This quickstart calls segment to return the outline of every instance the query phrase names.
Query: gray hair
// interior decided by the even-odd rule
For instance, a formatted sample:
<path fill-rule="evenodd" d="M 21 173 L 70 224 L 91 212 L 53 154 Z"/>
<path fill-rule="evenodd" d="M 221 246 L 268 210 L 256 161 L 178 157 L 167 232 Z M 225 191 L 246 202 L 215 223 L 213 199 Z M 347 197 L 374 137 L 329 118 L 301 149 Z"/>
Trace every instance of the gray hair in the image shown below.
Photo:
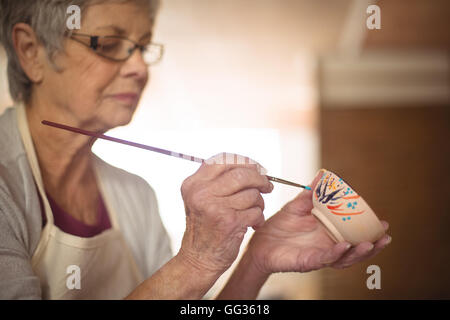
<path fill-rule="evenodd" d="M 7 71 L 10 93 L 13 100 L 25 102 L 29 100 L 31 93 L 32 83 L 25 73 L 22 69 L 13 45 L 12 36 L 12 30 L 15 24 L 22 22 L 30 25 L 36 34 L 38 39 L 45 48 L 50 62 L 52 62 L 55 53 L 59 52 L 62 48 L 64 32 L 66 31 L 67 9 L 70 5 L 75 5 L 79 6 L 82 12 L 90 5 L 107 1 L 105 0 L 0 0 L 0 43 L 4 46 L 8 59 Z M 160 0 L 114 0 L 117 2 L 125 2 L 129 1 L 144 2 L 149 5 L 150 11 L 150 19 L 154 20 L 160 4 Z"/>

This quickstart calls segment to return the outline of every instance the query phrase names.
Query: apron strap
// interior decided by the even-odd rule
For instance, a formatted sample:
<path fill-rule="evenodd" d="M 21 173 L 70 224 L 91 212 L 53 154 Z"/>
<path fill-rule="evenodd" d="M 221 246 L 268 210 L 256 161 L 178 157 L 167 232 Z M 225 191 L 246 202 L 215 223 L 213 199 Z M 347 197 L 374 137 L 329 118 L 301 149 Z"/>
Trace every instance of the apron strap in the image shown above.
<path fill-rule="evenodd" d="M 25 104 L 19 103 L 16 108 L 17 108 L 17 117 L 19 132 L 20 132 L 27 156 L 29 164 L 31 168 L 35 181 L 44 204 L 44 207 L 47 220 L 47 223 L 53 224 L 53 217 L 52 210 L 46 195 L 41 174 L 39 167 L 37 158 L 32 139 L 30 133 L 26 116 Z"/>

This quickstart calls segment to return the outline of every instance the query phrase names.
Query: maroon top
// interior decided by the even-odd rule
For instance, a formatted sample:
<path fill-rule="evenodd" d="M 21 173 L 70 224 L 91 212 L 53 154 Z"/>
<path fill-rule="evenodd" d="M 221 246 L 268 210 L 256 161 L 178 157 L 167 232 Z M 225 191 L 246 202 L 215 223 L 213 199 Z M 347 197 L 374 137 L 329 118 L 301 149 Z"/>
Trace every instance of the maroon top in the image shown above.
<path fill-rule="evenodd" d="M 95 236 L 106 230 L 111 228 L 111 224 L 108 212 L 104 203 L 103 199 L 100 194 L 98 206 L 98 223 L 95 225 L 88 225 L 76 219 L 66 212 L 60 208 L 52 198 L 47 194 L 47 197 L 53 213 L 53 218 L 55 226 L 56 226 L 64 232 L 73 235 L 86 238 Z M 41 208 L 43 223 L 43 228 L 47 221 L 45 214 L 41 197 L 39 197 L 41 204 Z"/>

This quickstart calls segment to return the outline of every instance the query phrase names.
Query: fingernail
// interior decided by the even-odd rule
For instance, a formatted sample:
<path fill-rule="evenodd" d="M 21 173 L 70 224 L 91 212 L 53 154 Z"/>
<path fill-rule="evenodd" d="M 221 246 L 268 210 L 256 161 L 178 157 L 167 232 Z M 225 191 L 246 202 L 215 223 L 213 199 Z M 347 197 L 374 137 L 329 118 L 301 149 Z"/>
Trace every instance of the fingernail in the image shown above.
<path fill-rule="evenodd" d="M 392 239 L 391 235 L 390 237 L 389 235 L 386 242 L 386 245 L 391 243 Z"/>

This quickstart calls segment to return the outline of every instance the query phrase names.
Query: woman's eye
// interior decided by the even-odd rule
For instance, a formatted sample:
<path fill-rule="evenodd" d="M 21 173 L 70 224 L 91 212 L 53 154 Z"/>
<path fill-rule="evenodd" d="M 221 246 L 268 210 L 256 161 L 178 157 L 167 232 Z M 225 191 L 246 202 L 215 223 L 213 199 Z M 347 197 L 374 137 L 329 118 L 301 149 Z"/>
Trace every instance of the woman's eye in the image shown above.
<path fill-rule="evenodd" d="M 119 46 L 119 44 L 115 43 L 114 44 L 102 45 L 101 48 L 103 51 L 109 51 L 116 50 Z"/>
<path fill-rule="evenodd" d="M 121 47 L 121 42 L 116 40 L 110 40 L 106 41 L 99 43 L 99 47 L 101 50 L 105 52 L 117 50 Z"/>

